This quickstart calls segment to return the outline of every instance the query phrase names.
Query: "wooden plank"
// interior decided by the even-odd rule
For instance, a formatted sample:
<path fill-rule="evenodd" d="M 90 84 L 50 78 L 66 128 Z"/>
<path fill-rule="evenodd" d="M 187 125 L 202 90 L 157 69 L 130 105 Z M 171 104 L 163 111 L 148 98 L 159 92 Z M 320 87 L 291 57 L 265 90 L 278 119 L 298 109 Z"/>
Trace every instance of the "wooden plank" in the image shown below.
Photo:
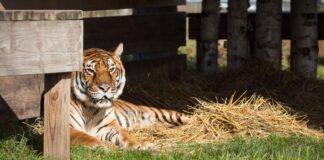
<path fill-rule="evenodd" d="M 227 36 L 228 40 L 227 43 L 227 69 L 231 71 L 234 71 L 242 67 L 244 63 L 246 63 L 247 60 L 249 56 L 249 43 L 247 35 L 248 27 L 248 23 L 247 19 L 248 13 L 247 9 L 249 5 L 249 0 L 239 0 L 241 1 L 233 0 L 229 0 L 228 3 L 228 12 L 227 27 L 228 25 L 227 31 L 228 29 Z"/>
<path fill-rule="evenodd" d="M 0 76 L 12 75 L 35 74 L 61 72 L 68 72 L 82 69 L 83 41 L 83 22 L 80 20 L 67 20 L 65 21 L 0 21 Z"/>
<path fill-rule="evenodd" d="M 69 159 L 70 146 L 69 127 L 69 113 L 70 97 L 70 93 L 71 73 L 59 73 L 57 74 L 49 74 L 45 75 L 45 86 L 46 92 L 44 98 L 44 131 L 45 129 L 44 136 L 44 153 L 46 157 L 57 159 Z"/>
<path fill-rule="evenodd" d="M 5 5 L 7 9 L 71 9 L 90 10 L 111 9 L 134 8 L 160 7 L 165 6 L 173 6 L 177 5 L 186 4 L 186 0 L 94 0 L 68 0 L 70 1 L 62 0 L 27 0 L 29 1 L 23 0 L 2 0 L 1 2 Z"/>
<path fill-rule="evenodd" d="M 0 12 L 0 21 L 10 21 L 15 20 L 13 21 L 22 20 L 68 20 L 73 20 L 82 19 L 82 11 L 78 10 L 53 10 L 49 11 L 37 10 L 8 10 L 4 12 Z"/>
<path fill-rule="evenodd" d="M 192 39 L 198 39 L 200 35 L 200 30 L 199 32 L 200 24 L 200 14 L 188 14 L 189 20 L 189 38 Z M 290 30 L 291 32 L 290 25 L 290 14 L 288 13 L 284 13 L 282 19 L 283 24 L 282 25 L 282 39 L 290 39 Z M 222 39 L 226 39 L 227 37 L 227 14 L 223 13 L 222 13 L 220 17 L 220 26 L 219 38 Z M 255 14 L 253 13 L 249 13 L 248 18 L 249 22 L 251 26 L 250 31 L 252 31 L 253 34 L 253 28 L 255 28 Z M 323 28 L 324 28 L 324 13 L 318 13 L 318 28 Z M 318 32 L 318 36 L 319 40 L 324 40 L 324 31 L 323 29 L 319 29 Z M 252 35 L 247 35 L 250 36 L 254 36 Z"/>
<path fill-rule="evenodd" d="M 220 14 L 219 10 L 220 6 L 220 0 L 203 0 L 202 3 L 202 15 L 200 21 L 200 35 L 199 40 L 197 46 L 197 56 L 196 61 L 197 71 L 206 74 L 214 74 L 219 72 L 218 57 L 218 46 L 219 32 Z"/>
<path fill-rule="evenodd" d="M 173 50 L 186 43 L 185 38 L 185 31 L 186 15 L 183 13 L 169 13 L 171 14 L 155 15 L 140 15 L 134 16 L 114 17 L 100 18 L 86 19 L 84 22 L 85 29 L 84 32 L 84 42 L 85 48 L 92 48 L 92 47 L 105 49 L 109 50 L 116 46 L 119 42 L 123 42 L 125 46 L 124 53 L 128 54 L 131 53 L 138 53 L 157 52 Z"/>
<path fill-rule="evenodd" d="M 25 76 L 20 76 L 0 77 L 0 94 L 2 98 L 2 101 L 0 101 L 0 117 L 3 117 L 4 114 L 12 113 L 20 120 L 40 116 L 40 106 L 41 98 L 43 90 L 43 75 L 27 75 Z"/>

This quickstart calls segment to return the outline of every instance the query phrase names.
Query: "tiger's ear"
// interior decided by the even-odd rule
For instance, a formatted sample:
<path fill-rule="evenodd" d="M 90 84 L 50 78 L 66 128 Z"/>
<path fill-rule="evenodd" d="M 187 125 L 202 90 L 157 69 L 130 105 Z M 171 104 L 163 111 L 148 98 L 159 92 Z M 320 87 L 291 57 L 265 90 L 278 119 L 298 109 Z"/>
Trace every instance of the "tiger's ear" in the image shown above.
<path fill-rule="evenodd" d="M 114 54 L 118 56 L 121 56 L 123 52 L 123 43 L 119 43 L 119 44 L 115 50 L 114 49 Z"/>

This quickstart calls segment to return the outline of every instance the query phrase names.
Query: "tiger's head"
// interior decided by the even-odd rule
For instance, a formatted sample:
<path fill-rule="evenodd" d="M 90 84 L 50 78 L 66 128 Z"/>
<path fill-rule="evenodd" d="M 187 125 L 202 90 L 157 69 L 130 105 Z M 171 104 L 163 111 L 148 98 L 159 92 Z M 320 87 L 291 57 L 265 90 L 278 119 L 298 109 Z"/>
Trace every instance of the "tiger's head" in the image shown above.
<path fill-rule="evenodd" d="M 108 108 L 112 106 L 112 102 L 116 99 L 122 94 L 126 81 L 125 74 L 125 70 L 120 58 L 123 51 L 123 45 L 121 42 L 116 49 L 111 52 L 100 49 L 93 48 L 91 49 L 85 50 L 84 54 L 83 67 L 83 71 L 75 73 L 72 85 L 72 89 L 75 96 L 75 98 L 89 106 L 97 108 Z"/>

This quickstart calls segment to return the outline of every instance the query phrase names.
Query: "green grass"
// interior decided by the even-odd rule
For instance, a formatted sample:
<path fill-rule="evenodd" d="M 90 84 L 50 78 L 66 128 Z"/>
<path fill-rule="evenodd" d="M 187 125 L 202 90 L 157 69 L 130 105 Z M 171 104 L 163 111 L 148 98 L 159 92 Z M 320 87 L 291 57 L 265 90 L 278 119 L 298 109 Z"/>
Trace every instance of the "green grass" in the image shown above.
<path fill-rule="evenodd" d="M 138 160 L 136 159 L 147 160 L 153 159 L 170 160 L 207 159 L 216 159 L 225 160 L 229 159 L 242 160 L 258 159 L 289 160 L 308 160 L 324 159 L 324 140 L 319 140 L 309 137 L 294 135 L 295 136 L 287 137 L 271 136 L 264 139 L 251 138 L 245 140 L 241 138 L 237 138 L 223 143 L 197 144 L 188 145 L 181 147 L 181 145 L 175 149 L 167 152 L 134 151 L 110 151 L 98 149 L 91 150 L 87 148 L 79 146 L 73 146 L 71 150 L 71 159 L 96 160 L 109 159 L 116 160 L 131 159 Z M 4 126 L 2 123 L 0 126 L 0 160 L 34 160 L 43 159 L 41 152 L 35 150 L 40 150 L 41 142 L 41 137 L 36 136 L 28 130 L 13 124 Z"/>
<path fill-rule="evenodd" d="M 318 66 L 317 73 L 317 77 L 320 79 L 324 79 L 324 65 L 323 64 L 319 64 Z"/>
<path fill-rule="evenodd" d="M 285 160 L 292 159 L 290 160 L 324 159 L 324 142 L 307 137 L 301 136 L 294 136 L 286 138 L 275 136 L 271 136 L 265 139 L 254 139 L 244 140 L 241 138 L 237 138 L 221 144 L 196 144 L 172 151 L 173 152 L 155 153 L 144 151 L 107 152 L 98 150 L 93 151 L 80 147 L 72 149 L 72 159 L 87 159 L 91 160 L 100 159 L 140 159 L 145 160 L 151 159 L 172 160 L 205 159 L 218 159 L 222 160 L 233 159 L 237 160 L 264 159 Z"/>

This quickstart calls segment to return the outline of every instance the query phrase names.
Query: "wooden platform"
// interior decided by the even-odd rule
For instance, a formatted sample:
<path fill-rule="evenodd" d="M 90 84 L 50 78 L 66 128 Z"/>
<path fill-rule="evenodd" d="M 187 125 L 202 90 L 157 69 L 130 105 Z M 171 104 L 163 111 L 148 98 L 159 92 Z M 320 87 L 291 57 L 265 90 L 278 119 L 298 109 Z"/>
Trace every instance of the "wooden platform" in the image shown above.
<path fill-rule="evenodd" d="M 44 137 L 44 152 L 45 156 L 56 159 L 69 159 L 70 138 L 69 137 L 69 114 L 71 73 L 69 72 L 82 70 L 83 44 L 83 30 L 82 11 L 20 11 L 8 11 L 0 12 L 0 82 L 1 105 L 8 105 L 18 118 L 22 119 L 36 116 L 40 110 L 40 101 L 44 87 L 45 89 L 44 96 L 44 126 L 45 130 Z M 42 80 L 45 73 L 45 87 Z"/>

